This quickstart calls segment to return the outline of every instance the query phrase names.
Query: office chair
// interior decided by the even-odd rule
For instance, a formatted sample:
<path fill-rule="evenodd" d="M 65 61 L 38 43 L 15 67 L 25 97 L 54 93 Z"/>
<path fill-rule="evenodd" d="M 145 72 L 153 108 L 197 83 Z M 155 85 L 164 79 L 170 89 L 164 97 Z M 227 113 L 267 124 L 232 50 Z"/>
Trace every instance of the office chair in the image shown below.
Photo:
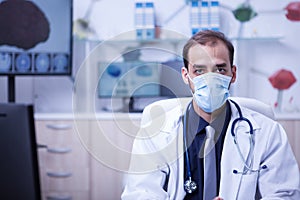
<path fill-rule="evenodd" d="M 141 126 L 145 125 L 151 121 L 151 119 L 155 119 L 155 118 L 160 116 L 169 111 L 177 106 L 180 106 L 183 115 L 188 104 L 192 99 L 192 97 L 185 97 L 183 98 L 176 98 L 160 100 L 153 103 L 149 105 L 145 108 L 143 112 L 143 116 L 141 122 Z M 239 105 L 247 108 L 262 114 L 272 119 L 274 119 L 275 118 L 273 110 L 271 106 L 260 101 L 252 98 L 238 97 L 232 97 L 228 98 L 238 103 Z"/>

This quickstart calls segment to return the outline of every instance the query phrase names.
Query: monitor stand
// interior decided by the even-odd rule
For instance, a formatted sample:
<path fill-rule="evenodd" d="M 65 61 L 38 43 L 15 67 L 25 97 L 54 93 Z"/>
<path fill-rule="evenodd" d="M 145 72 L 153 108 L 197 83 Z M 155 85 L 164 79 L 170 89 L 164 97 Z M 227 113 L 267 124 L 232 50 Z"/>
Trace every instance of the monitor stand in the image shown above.
<path fill-rule="evenodd" d="M 8 85 L 8 102 L 10 102 L 14 103 L 15 101 L 15 77 L 14 75 L 10 75 L 7 77 Z"/>
<path fill-rule="evenodd" d="M 133 113 L 139 113 L 143 112 L 143 109 L 135 109 L 134 102 L 135 101 L 134 97 L 124 97 L 121 99 L 116 99 L 112 98 L 111 101 L 111 105 L 103 108 L 104 111 L 113 112 Z"/>
<path fill-rule="evenodd" d="M 143 112 L 143 109 L 136 109 L 134 105 L 134 97 L 130 97 L 129 104 L 128 103 L 129 112 L 132 113 L 139 113 Z"/>

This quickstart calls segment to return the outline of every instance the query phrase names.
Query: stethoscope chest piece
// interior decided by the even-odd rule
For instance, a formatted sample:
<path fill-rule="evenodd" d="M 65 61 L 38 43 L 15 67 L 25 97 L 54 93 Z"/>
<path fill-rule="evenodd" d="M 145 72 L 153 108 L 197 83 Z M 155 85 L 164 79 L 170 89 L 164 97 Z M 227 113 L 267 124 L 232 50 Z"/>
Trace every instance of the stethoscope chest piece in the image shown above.
<path fill-rule="evenodd" d="M 191 194 L 192 193 L 197 189 L 197 185 L 195 181 L 192 181 L 191 177 L 189 177 L 189 179 L 185 181 L 184 185 L 184 189 L 187 193 Z"/>

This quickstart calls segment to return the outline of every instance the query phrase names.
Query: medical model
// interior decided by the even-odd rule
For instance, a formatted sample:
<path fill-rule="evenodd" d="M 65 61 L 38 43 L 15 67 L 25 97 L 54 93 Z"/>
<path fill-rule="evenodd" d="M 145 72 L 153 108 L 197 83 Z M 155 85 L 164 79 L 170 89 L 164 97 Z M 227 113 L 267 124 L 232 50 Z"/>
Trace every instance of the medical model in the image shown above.
<path fill-rule="evenodd" d="M 196 34 L 189 39 L 183 49 L 184 65 L 182 69 L 182 77 L 184 82 L 188 84 L 194 96 L 184 103 L 181 99 L 162 100 L 149 105 L 144 110 L 140 130 L 134 142 L 129 170 L 126 179 L 124 190 L 122 196 L 122 200 L 151 199 L 161 200 L 166 199 L 178 200 L 185 199 L 203 199 L 207 200 L 218 199 L 230 200 L 237 199 L 245 200 L 252 199 L 300 199 L 299 169 L 285 132 L 280 124 L 258 111 L 253 110 L 235 100 L 229 96 L 229 86 L 235 82 L 237 68 L 233 63 L 234 48 L 231 42 L 220 32 L 206 30 Z"/>

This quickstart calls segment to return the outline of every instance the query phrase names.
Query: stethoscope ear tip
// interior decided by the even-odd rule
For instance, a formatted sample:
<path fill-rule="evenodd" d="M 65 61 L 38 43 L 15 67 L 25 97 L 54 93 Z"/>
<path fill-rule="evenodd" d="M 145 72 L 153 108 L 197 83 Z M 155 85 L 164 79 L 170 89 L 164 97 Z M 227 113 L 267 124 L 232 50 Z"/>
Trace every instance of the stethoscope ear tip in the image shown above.
<path fill-rule="evenodd" d="M 235 174 L 238 174 L 238 171 L 237 170 L 233 170 L 234 175 Z"/>

